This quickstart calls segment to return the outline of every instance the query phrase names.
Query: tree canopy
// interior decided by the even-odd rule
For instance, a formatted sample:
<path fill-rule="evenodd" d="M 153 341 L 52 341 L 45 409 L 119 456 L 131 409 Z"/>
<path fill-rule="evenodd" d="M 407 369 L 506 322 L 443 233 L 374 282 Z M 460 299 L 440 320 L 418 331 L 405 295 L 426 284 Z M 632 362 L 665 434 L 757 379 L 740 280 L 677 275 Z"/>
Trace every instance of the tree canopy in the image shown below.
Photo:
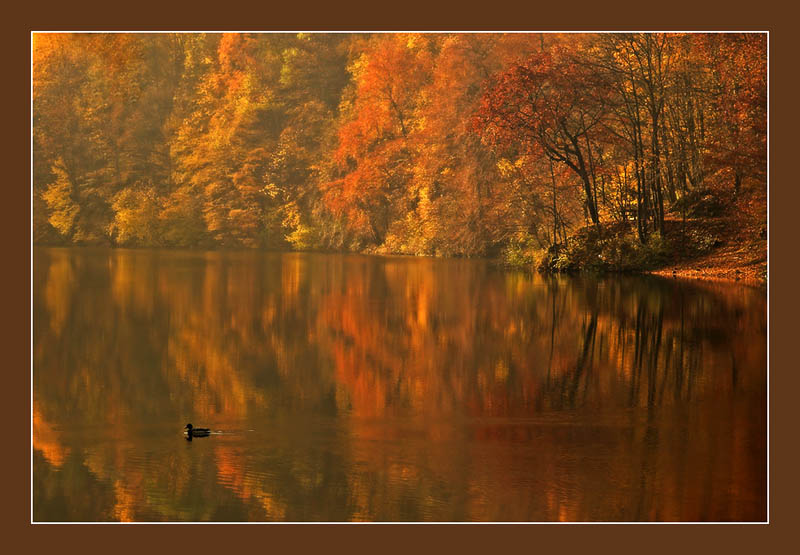
<path fill-rule="evenodd" d="M 307 34 L 37 34 L 33 36 L 33 168 L 34 242 L 49 243 L 195 247 L 252 247 L 276 249 L 324 249 L 462 256 L 492 255 L 515 244 L 556 245 L 581 226 L 615 221 L 633 226 L 642 242 L 662 230 L 671 212 L 685 218 L 690 199 L 706 196 L 752 203 L 753 193 L 766 190 L 766 36 L 762 34 Z"/>

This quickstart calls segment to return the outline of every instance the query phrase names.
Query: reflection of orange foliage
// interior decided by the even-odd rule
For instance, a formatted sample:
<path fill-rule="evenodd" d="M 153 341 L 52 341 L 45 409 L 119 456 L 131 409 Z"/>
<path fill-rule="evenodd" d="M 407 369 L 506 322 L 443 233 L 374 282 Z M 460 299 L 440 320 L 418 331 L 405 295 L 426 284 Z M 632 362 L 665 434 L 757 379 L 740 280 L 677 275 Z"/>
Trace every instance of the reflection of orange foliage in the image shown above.
<path fill-rule="evenodd" d="M 33 416 L 33 448 L 41 451 L 46 460 L 52 465 L 56 467 L 61 467 L 69 450 L 60 445 L 58 435 L 45 420 L 34 403 Z"/>
<path fill-rule="evenodd" d="M 105 293 L 114 301 L 89 303 L 72 284 L 79 283 L 87 265 L 53 256 L 41 280 L 40 331 L 34 346 L 35 379 L 34 446 L 53 467 L 65 464 L 67 449 L 45 419 L 59 413 L 60 394 L 79 407 L 89 424 L 106 424 L 114 447 L 86 449 L 82 463 L 99 479 L 113 485 L 115 498 L 109 512 L 119 519 L 137 518 L 157 505 L 152 499 L 152 469 L 125 462 L 131 447 L 121 434 L 134 418 L 174 402 L 206 420 L 239 422 L 273 410 L 278 417 L 298 411 L 334 410 L 347 438 L 335 472 L 343 475 L 352 519 L 393 518 L 412 501 L 409 516 L 415 518 L 597 520 L 599 506 L 615 519 L 663 519 L 750 518 L 759 503 L 759 478 L 765 474 L 752 452 L 762 431 L 745 417 L 764 413 L 760 407 L 732 410 L 731 422 L 720 422 L 711 408 L 695 408 L 697 399 L 714 408 L 733 398 L 757 400 L 765 388 L 764 297 L 729 288 L 690 288 L 663 281 L 652 284 L 622 278 L 601 283 L 492 272 L 474 262 L 303 255 L 271 255 L 231 253 L 169 253 L 172 265 L 153 253 L 143 266 L 134 258 L 147 253 L 117 251 L 107 266 Z M 213 453 L 217 480 L 208 489 L 223 486 L 262 508 L 270 520 L 295 513 L 274 478 L 252 473 L 252 460 L 243 452 L 221 443 Z M 576 436 L 586 423 L 540 424 L 543 415 L 577 412 L 589 414 L 640 409 L 661 412 L 664 428 L 636 418 Z M 582 445 L 594 442 L 619 475 L 609 476 L 609 466 L 576 469 Z M 328 468 L 290 469 L 299 490 L 313 491 Z M 62 370 L 70 332 L 91 328 L 79 357 Z M 179 492 L 186 488 L 191 464 L 188 459 L 171 462 L 170 483 Z M 152 371 L 150 383 L 167 384 L 150 405 L 151 390 L 130 377 Z M 142 345 L 153 351 L 138 368 L 132 345 Z M 513 422 L 518 418 L 531 426 L 475 425 L 483 420 Z M 139 329 L 155 315 L 154 334 Z M 95 318 L 107 323 L 101 334 L 93 332 Z M 687 462 L 700 460 L 709 468 L 687 468 Z M 462 512 L 449 514 L 450 503 L 461 503 Z"/>
<path fill-rule="evenodd" d="M 216 461 L 218 478 L 220 483 L 234 491 L 239 498 L 246 501 L 252 499 L 256 499 L 264 509 L 266 520 L 283 520 L 287 511 L 285 504 L 275 499 L 270 493 L 265 490 L 263 482 L 252 476 L 246 474 L 247 465 L 245 458 L 240 450 L 224 446 L 219 446 L 214 449 Z"/>
<path fill-rule="evenodd" d="M 59 336 L 66 322 L 70 310 L 73 290 L 75 286 L 73 264 L 71 258 L 65 253 L 58 253 L 50 263 L 44 296 L 50 315 L 50 325 L 54 333 Z"/>
<path fill-rule="evenodd" d="M 620 283 L 608 284 L 588 300 L 580 288 L 543 282 L 539 277 L 506 276 L 505 288 L 498 291 L 491 282 L 480 289 L 473 306 L 459 305 L 473 288 L 468 277 L 449 282 L 441 264 L 435 269 L 421 260 L 401 264 L 386 263 L 384 273 L 371 274 L 367 267 L 351 269 L 340 288 L 326 298 L 321 314 L 329 333 L 324 337 L 336 368 L 337 400 L 351 414 L 350 431 L 358 440 L 387 440 L 387 430 L 371 423 L 395 415 L 442 415 L 439 439 L 453 438 L 458 429 L 451 416 L 459 409 L 476 416 L 534 416 L 549 408 L 621 406 L 664 406 L 695 398 L 711 400 L 731 394 L 730 354 L 723 348 L 688 349 L 684 344 L 730 323 L 708 318 L 708 298 L 690 295 L 679 304 L 665 294 L 644 296 Z M 534 514 L 544 520 L 592 520 L 600 517 L 591 508 L 605 507 L 609 499 L 620 499 L 620 493 L 596 487 L 609 482 L 603 472 L 584 483 L 566 485 L 556 479 L 531 495 L 545 495 L 548 503 L 539 507 L 516 505 L 532 498 L 520 493 L 519 476 L 509 476 L 508 469 L 521 456 L 515 445 L 532 442 L 522 429 L 510 429 L 496 445 L 508 447 L 473 469 L 469 520 L 491 520 L 500 515 L 523 520 Z M 661 491 L 661 498 L 642 497 L 639 508 L 620 505 L 618 519 L 672 518 L 677 520 L 709 518 L 703 513 L 687 513 L 687 506 L 701 508 L 695 501 L 687 505 L 678 500 L 686 486 L 666 480 L 657 469 L 673 466 L 666 474 L 676 479 L 689 471 L 665 456 L 682 450 L 677 447 L 657 450 L 662 459 L 653 462 L 645 453 L 623 474 L 633 478 L 645 472 L 648 491 Z M 404 494 L 404 474 L 432 463 L 426 454 L 411 455 L 403 466 L 390 465 L 384 453 L 361 453 L 367 468 L 382 468 L 381 481 L 391 485 L 382 502 L 375 499 L 366 475 L 352 474 L 350 484 L 357 519 L 375 519 L 381 503 L 396 503 Z M 763 312 L 736 309 L 736 295 L 715 299 L 717 313 L 735 313 L 742 330 L 757 330 Z M 736 343 L 741 368 L 758 368 L 766 345 Z M 544 457 L 537 474 L 572 478 L 575 472 L 557 457 Z M 756 391 L 763 387 L 764 373 L 748 372 L 736 385 L 738 389 Z M 642 436 L 634 442 L 614 444 L 615 460 L 625 460 L 641 448 Z M 752 481 L 762 470 L 749 467 L 738 476 L 726 475 L 727 483 Z M 631 500 L 644 496 L 636 479 L 621 488 Z M 724 496 L 712 510 L 724 515 L 734 499 Z M 750 461 L 746 448 L 731 454 L 731 460 Z M 432 476 L 417 476 L 415 488 L 424 490 Z M 486 352 L 474 340 L 480 337 L 499 350 Z M 474 436 L 480 443 L 494 439 L 479 429 Z M 377 284 L 382 298 L 370 298 L 370 284 Z M 425 422 L 426 436 L 434 442 L 433 427 Z M 586 498 L 576 498 L 576 491 L 588 491 Z M 710 437 L 697 439 L 699 446 L 711 441 Z M 679 436 L 667 435 L 668 441 L 679 441 Z M 621 306 L 612 313 L 605 306 Z M 439 463 L 446 467 L 447 452 Z"/>
<path fill-rule="evenodd" d="M 151 317 L 155 308 L 156 295 L 153 286 L 153 277 L 155 261 L 148 253 L 142 253 L 135 251 L 118 250 L 113 252 L 113 257 L 110 264 L 111 280 L 111 287 L 114 299 L 124 314 L 131 310 Z"/>
<path fill-rule="evenodd" d="M 459 408 L 475 415 L 519 415 L 538 412 L 543 408 L 614 402 L 626 405 L 633 400 L 637 406 L 670 403 L 690 395 L 715 394 L 730 386 L 729 374 L 721 370 L 732 362 L 725 350 L 683 348 L 683 344 L 706 327 L 720 325 L 697 313 L 708 309 L 695 298 L 689 298 L 682 309 L 664 296 L 642 297 L 617 285 L 597 290 L 592 312 L 581 289 L 544 283 L 537 277 L 523 279 L 514 275 L 479 288 L 468 277 L 450 281 L 442 265 L 414 260 L 400 264 L 388 261 L 381 272 L 367 265 L 352 265 L 339 287 L 326 296 L 319 314 L 327 333 L 321 338 L 333 360 L 337 379 L 345 390 L 337 390 L 337 398 L 358 417 L 376 417 L 400 413 L 447 413 Z M 765 346 L 738 344 L 741 366 L 758 367 Z M 665 395 L 663 387 L 655 389 L 658 399 L 653 398 L 655 383 L 674 373 L 677 394 Z M 740 324 L 750 329 L 763 314 L 735 310 L 741 317 L 756 320 Z M 715 387 L 699 372 L 703 368 L 718 368 Z M 621 311 L 609 312 L 602 308 L 624 295 Z M 380 297 L 371 297 L 370 284 L 379 284 Z M 463 302 L 474 295 L 473 304 Z M 732 310 L 719 303 L 723 312 Z"/>
<path fill-rule="evenodd" d="M 251 402 L 262 407 L 265 401 L 260 391 L 252 386 L 237 368 L 241 348 L 249 349 L 260 340 L 252 335 L 251 323 L 255 316 L 253 298 L 256 276 L 246 273 L 237 274 L 237 280 L 229 280 L 220 263 L 219 257 L 212 254 L 208 257 L 200 302 L 176 280 L 161 279 L 161 291 L 164 299 L 170 299 L 169 310 L 174 321 L 182 323 L 176 333 L 169 337 L 168 351 L 176 376 L 193 391 L 200 416 L 242 418 Z M 221 308 L 229 304 L 236 307 L 236 311 L 226 311 Z M 242 342 L 232 340 L 231 332 Z"/>
<path fill-rule="evenodd" d="M 113 513 L 116 519 L 121 522 L 130 522 L 134 521 L 134 513 L 135 507 L 139 504 L 137 499 L 131 493 L 126 485 L 120 480 L 114 481 L 114 490 L 116 499 L 116 503 L 113 510 Z"/>

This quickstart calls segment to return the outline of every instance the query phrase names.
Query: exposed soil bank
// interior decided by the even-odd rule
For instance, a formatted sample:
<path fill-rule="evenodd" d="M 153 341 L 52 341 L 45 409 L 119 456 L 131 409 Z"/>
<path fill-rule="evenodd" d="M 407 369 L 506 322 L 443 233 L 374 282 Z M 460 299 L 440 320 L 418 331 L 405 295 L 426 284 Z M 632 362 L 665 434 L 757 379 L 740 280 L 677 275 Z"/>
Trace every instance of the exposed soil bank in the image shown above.
<path fill-rule="evenodd" d="M 690 257 L 681 258 L 677 257 L 663 267 L 651 271 L 656 274 L 705 279 L 739 281 L 756 285 L 767 284 L 767 248 L 766 225 L 742 225 L 741 221 L 735 222 L 728 218 L 721 218 L 717 220 L 701 220 L 693 223 L 693 227 L 708 235 L 713 235 L 715 242 L 709 252 Z"/>

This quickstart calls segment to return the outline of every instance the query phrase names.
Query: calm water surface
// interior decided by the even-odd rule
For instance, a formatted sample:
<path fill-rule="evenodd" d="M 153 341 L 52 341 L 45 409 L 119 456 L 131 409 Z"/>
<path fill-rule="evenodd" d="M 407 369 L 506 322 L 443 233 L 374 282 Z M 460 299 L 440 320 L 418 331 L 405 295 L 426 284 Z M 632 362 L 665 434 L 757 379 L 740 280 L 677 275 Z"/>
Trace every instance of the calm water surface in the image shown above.
<path fill-rule="evenodd" d="M 552 278 L 500 271 L 480 261 L 389 258 L 344 255 L 35 248 L 33 278 L 33 516 L 35 521 L 498 521 L 765 520 L 766 514 L 766 298 L 763 291 L 745 287 L 640 277 Z M 209 437 L 185 441 L 181 431 L 187 422 L 221 431 Z"/>

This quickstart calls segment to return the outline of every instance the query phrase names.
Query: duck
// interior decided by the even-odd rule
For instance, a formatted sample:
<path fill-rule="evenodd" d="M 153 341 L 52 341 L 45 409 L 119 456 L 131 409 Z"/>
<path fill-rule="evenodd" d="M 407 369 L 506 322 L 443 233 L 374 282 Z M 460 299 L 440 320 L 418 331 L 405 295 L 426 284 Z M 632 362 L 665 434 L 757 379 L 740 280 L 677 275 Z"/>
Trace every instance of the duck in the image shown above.
<path fill-rule="evenodd" d="M 184 427 L 184 432 L 189 440 L 193 437 L 204 437 L 210 435 L 211 431 L 209 428 L 200 428 L 194 427 L 190 422 Z"/>

